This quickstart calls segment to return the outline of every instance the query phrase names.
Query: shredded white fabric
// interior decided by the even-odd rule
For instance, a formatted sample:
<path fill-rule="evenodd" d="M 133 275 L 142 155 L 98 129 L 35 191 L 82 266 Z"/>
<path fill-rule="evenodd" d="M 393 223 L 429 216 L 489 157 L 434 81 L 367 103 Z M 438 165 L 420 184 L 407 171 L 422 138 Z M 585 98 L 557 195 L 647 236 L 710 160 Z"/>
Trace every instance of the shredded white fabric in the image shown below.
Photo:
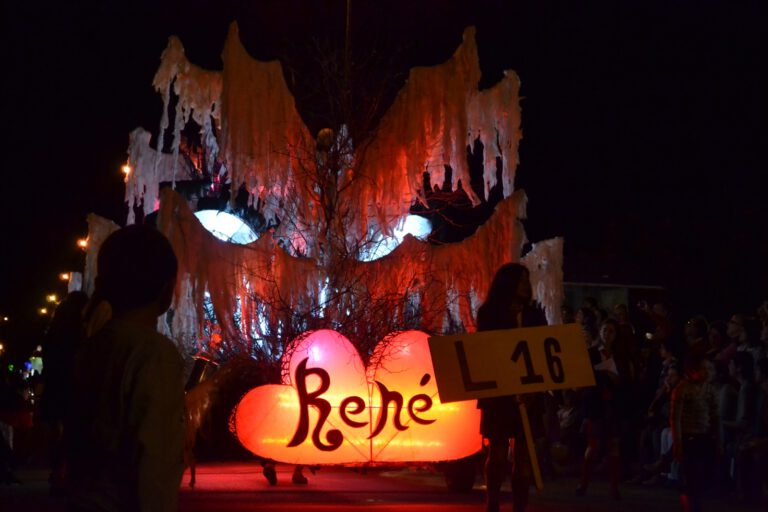
<path fill-rule="evenodd" d="M 372 311 L 378 304 L 388 304 L 386 314 L 396 323 L 405 321 L 414 309 L 419 311 L 422 328 L 430 331 L 475 330 L 475 312 L 486 295 L 495 270 L 504 263 L 518 261 L 526 238 L 523 227 L 527 197 L 513 187 L 520 137 L 519 79 L 509 70 L 495 87 L 479 92 L 480 71 L 474 28 L 465 30 L 463 43 L 448 61 L 438 66 L 414 68 L 372 137 L 352 144 L 344 126 L 336 133 L 323 129 L 315 142 L 301 118 L 278 61 L 262 62 L 251 57 L 241 43 L 237 25 L 232 23 L 223 51 L 223 72 L 206 71 L 190 63 L 178 38 L 170 38 L 153 83 L 165 103 L 160 126 L 161 139 L 169 127 L 171 95 L 178 96 L 170 148 L 151 149 L 149 133 L 139 128 L 131 134 L 125 199 L 129 206 L 128 224 L 134 223 L 133 206 L 143 205 L 144 215 L 161 208 L 157 226 L 170 240 L 179 259 L 180 269 L 171 322 L 162 321 L 160 327 L 178 340 L 200 339 L 205 321 L 204 304 L 209 298 L 225 342 L 285 333 L 288 325 L 300 318 L 322 318 L 326 325 L 362 327 L 346 320 L 355 311 Z M 477 137 L 483 142 L 485 197 L 496 184 L 497 157 L 501 159 L 503 197 L 491 218 L 470 237 L 459 243 L 435 246 L 408 236 L 390 255 L 363 263 L 351 257 L 363 242 L 390 232 L 422 195 L 423 171 L 430 171 L 432 183 L 443 183 L 445 164 L 453 168 L 453 189 L 461 185 L 474 204 L 481 202 L 471 187 L 465 152 Z M 228 181 L 235 192 L 243 185 L 266 219 L 280 218 L 279 226 L 244 247 L 220 241 L 204 229 L 183 199 L 171 190 L 164 191 L 158 203 L 159 183 L 178 178 L 181 130 L 190 119 L 199 125 L 209 174 L 214 162 L 220 165 L 219 178 Z M 523 261 L 530 267 L 536 299 L 545 306 L 549 323 L 558 322 L 562 292 L 562 239 L 539 242 Z M 341 155 L 330 188 L 320 188 L 317 172 L 327 172 L 328 147 Z M 322 209 L 329 194 L 346 213 L 327 220 Z"/>
<path fill-rule="evenodd" d="M 562 265 L 563 261 L 563 238 L 558 237 L 534 243 L 531 250 L 520 261 L 529 269 L 534 299 L 544 307 L 548 324 L 552 325 L 562 323 L 562 306 L 564 298 Z"/>
<path fill-rule="evenodd" d="M 141 207 L 145 216 L 159 209 L 159 187 L 161 182 L 172 182 L 179 167 L 186 168 L 182 157 L 158 152 L 150 147 L 151 134 L 142 128 L 137 128 L 129 135 L 128 162 L 130 171 L 124 180 L 126 185 L 125 194 L 125 201 L 128 207 L 127 225 L 135 223 L 135 216 L 134 207 Z"/>
<path fill-rule="evenodd" d="M 84 285 L 83 290 L 91 297 L 94 291 L 95 278 L 97 271 L 97 256 L 101 245 L 108 236 L 120 228 L 117 224 L 110 220 L 92 213 L 87 216 L 88 232 L 86 251 L 86 257 L 83 280 Z"/>

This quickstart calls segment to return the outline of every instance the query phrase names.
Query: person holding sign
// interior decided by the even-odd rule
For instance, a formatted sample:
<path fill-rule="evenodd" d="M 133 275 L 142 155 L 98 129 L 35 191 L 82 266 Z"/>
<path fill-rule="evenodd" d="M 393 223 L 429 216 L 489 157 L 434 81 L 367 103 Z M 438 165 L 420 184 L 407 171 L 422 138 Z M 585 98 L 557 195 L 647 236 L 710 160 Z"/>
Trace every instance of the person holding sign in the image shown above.
<path fill-rule="evenodd" d="M 486 492 L 486 506 L 488 512 L 499 512 L 501 484 L 509 467 L 508 454 L 513 449 L 512 487 L 514 512 L 523 512 L 527 505 L 532 473 L 530 458 L 526 445 L 523 423 L 518 406 L 522 396 L 509 395 L 478 400 L 478 407 L 481 411 L 481 435 L 489 441 L 487 460 L 485 464 Z M 478 331 L 506 329 L 546 325 L 542 312 L 532 305 L 532 291 L 528 269 L 521 264 L 509 263 L 499 268 L 494 277 L 486 300 L 478 311 Z"/>
<path fill-rule="evenodd" d="M 618 335 L 618 323 L 611 319 L 603 321 L 599 333 L 601 343 L 589 349 L 590 358 L 594 367 L 597 387 L 586 389 L 584 399 L 584 420 L 582 428 L 587 438 L 587 445 L 582 464 L 580 483 L 576 489 L 576 495 L 584 495 L 589 485 L 593 468 L 597 464 L 600 454 L 606 454 L 611 494 L 614 499 L 620 499 L 618 484 L 620 475 L 620 419 L 623 415 L 622 404 L 627 404 L 626 381 L 626 362 L 615 354 L 615 345 Z"/>

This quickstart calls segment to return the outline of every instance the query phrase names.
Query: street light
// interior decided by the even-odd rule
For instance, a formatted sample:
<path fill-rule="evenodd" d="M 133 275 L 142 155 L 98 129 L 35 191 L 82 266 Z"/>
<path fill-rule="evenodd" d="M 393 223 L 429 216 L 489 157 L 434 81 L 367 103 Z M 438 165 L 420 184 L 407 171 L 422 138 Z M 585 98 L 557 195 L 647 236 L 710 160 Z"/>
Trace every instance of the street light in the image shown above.
<path fill-rule="evenodd" d="M 65 272 L 61 273 L 59 275 L 60 280 L 65 281 L 69 281 L 71 276 L 70 275 L 69 273 Z"/>
<path fill-rule="evenodd" d="M 39 314 L 42 315 L 47 315 L 48 313 L 48 309 L 44 307 L 39 309 Z"/>
<path fill-rule="evenodd" d="M 56 294 L 48 294 L 46 298 L 47 302 L 51 303 L 55 303 L 58 302 L 58 298 Z"/>
<path fill-rule="evenodd" d="M 78 248 L 79 247 L 82 249 L 86 249 L 88 245 L 88 241 L 87 238 L 82 238 L 77 241 Z"/>
<path fill-rule="evenodd" d="M 126 177 L 127 178 L 130 174 L 132 169 L 131 169 L 130 165 L 126 164 L 121 167 L 122 174 L 123 173 Z"/>
<path fill-rule="evenodd" d="M 7 316 L 3 316 L 2 319 L 5 322 L 7 322 L 11 319 Z"/>

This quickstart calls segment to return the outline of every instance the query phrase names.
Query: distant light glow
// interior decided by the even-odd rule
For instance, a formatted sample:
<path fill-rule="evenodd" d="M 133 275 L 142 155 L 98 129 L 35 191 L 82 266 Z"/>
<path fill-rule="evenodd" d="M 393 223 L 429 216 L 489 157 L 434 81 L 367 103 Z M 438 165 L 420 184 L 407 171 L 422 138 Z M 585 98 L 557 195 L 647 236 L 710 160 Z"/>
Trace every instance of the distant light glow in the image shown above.
<path fill-rule="evenodd" d="M 88 242 L 87 238 L 82 238 L 77 241 L 78 248 L 79 247 L 83 249 L 84 249 L 88 247 Z"/>
<path fill-rule="evenodd" d="M 48 313 L 48 309 L 46 308 L 41 308 L 40 307 L 39 312 L 42 315 L 46 315 Z"/>
<path fill-rule="evenodd" d="M 385 256 L 393 251 L 403 240 L 405 236 L 409 234 L 420 240 L 425 240 L 432 231 L 432 226 L 430 221 L 424 217 L 417 215 L 407 215 L 402 221 L 393 231 L 393 237 L 380 236 L 373 240 L 370 245 L 360 252 L 359 261 L 372 261 Z"/>
<path fill-rule="evenodd" d="M 131 168 L 128 164 L 124 165 L 123 165 L 121 169 L 122 172 L 127 178 L 130 174 L 132 169 Z"/>
<path fill-rule="evenodd" d="M 239 218 L 229 213 L 216 210 L 202 210 L 195 213 L 195 215 L 201 223 L 208 231 L 221 240 L 238 244 L 248 244 L 256 240 L 258 236 L 254 231 Z"/>
<path fill-rule="evenodd" d="M 70 278 L 70 274 L 65 272 L 64 273 L 60 273 L 59 278 L 63 281 L 69 281 Z"/>
<path fill-rule="evenodd" d="M 58 298 L 56 294 L 48 294 L 46 298 L 47 302 L 54 303 L 58 302 Z"/>

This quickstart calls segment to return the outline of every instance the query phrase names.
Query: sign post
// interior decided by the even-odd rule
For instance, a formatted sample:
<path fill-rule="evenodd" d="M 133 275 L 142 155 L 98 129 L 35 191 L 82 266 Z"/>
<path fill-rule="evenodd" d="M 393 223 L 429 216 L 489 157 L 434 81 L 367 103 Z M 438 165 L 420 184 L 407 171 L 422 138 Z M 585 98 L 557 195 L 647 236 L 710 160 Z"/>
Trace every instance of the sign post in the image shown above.
<path fill-rule="evenodd" d="M 564 325 L 513 329 L 434 337 L 428 340 L 440 399 L 442 403 L 510 395 L 523 394 L 595 385 L 594 375 L 582 329 L 577 323 Z M 519 408 L 537 489 L 543 488 L 525 404 L 520 403 Z"/>

